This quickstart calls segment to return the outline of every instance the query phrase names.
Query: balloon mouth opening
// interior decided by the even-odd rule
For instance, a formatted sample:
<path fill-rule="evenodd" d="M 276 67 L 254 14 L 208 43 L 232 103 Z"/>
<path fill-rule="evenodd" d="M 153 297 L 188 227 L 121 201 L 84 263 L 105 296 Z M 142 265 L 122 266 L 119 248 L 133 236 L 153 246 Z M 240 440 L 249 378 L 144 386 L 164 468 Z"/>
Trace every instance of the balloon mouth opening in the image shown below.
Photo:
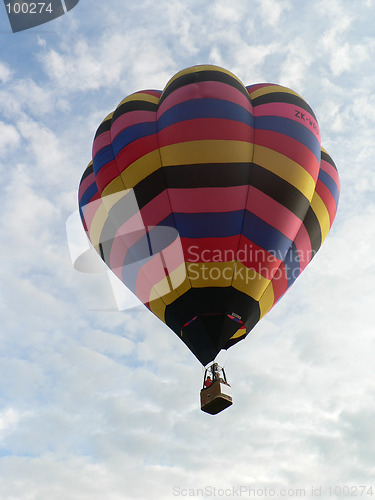
<path fill-rule="evenodd" d="M 218 312 L 216 313 L 213 312 L 209 313 L 202 313 L 193 317 L 183 325 L 182 326 L 180 332 L 180 336 L 183 337 L 183 329 L 190 325 L 195 321 L 196 321 L 198 317 L 226 317 L 235 322 L 238 323 L 238 328 L 240 328 L 245 327 L 245 323 L 242 321 L 240 316 L 235 313 L 229 314 Z"/>

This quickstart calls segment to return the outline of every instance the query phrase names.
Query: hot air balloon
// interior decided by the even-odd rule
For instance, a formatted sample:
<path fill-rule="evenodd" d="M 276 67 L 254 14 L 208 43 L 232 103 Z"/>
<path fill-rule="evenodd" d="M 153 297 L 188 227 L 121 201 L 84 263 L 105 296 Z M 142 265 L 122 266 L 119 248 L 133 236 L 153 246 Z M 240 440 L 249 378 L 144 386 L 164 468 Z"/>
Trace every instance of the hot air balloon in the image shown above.
<path fill-rule="evenodd" d="M 79 189 L 80 214 L 89 239 L 103 260 L 133 293 L 182 340 L 203 366 L 213 362 L 219 352 L 241 341 L 286 292 L 316 254 L 327 235 L 335 218 L 339 196 L 339 176 L 333 160 L 321 146 L 319 126 L 311 108 L 297 93 L 283 86 L 267 83 L 244 86 L 234 74 L 218 66 L 202 65 L 188 68 L 174 75 L 163 90 L 145 90 L 129 95 L 103 121 L 97 130 L 93 145 L 92 160 L 83 174 Z M 217 401 L 212 410 L 212 401 L 202 403 L 202 409 L 215 414 L 232 402 L 229 395 L 223 407 L 219 401 L 225 399 L 220 388 L 211 398 Z M 230 385 L 219 376 L 219 384 Z"/>

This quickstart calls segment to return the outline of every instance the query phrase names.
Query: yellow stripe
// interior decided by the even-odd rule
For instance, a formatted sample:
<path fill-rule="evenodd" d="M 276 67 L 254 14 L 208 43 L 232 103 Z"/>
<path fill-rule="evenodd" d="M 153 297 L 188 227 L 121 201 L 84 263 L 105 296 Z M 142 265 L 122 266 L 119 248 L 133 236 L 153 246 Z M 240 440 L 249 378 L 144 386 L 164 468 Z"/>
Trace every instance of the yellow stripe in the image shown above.
<path fill-rule="evenodd" d="M 170 84 L 182 76 L 193 73 L 197 72 L 206 71 L 217 71 L 228 75 L 232 77 L 239 82 L 243 87 L 243 83 L 231 72 L 221 67 L 214 65 L 194 65 L 196 66 L 189 67 L 185 69 L 180 71 L 170 79 L 164 89 L 163 94 L 167 90 Z"/>
<path fill-rule="evenodd" d="M 89 236 L 90 240 L 99 253 L 99 249 L 100 237 L 104 224 L 107 219 L 108 215 L 105 207 L 102 202 L 96 212 L 92 220 L 89 232 Z"/>
<path fill-rule="evenodd" d="M 259 301 L 260 311 L 260 319 L 267 314 L 270 309 L 271 309 L 273 305 L 275 300 L 272 282 L 272 280 L 265 290 Z"/>
<path fill-rule="evenodd" d="M 102 124 L 107 121 L 112 119 L 114 111 L 113 111 L 107 115 L 102 121 L 101 124 Z"/>
<path fill-rule="evenodd" d="M 191 287 L 190 281 L 187 277 L 186 266 L 184 262 L 176 269 L 170 273 L 169 277 L 174 290 L 170 291 L 170 289 L 167 278 L 165 278 L 151 289 L 150 298 L 150 310 L 165 323 L 165 308 L 180 296 L 187 292 Z"/>
<path fill-rule="evenodd" d="M 304 194 L 308 200 L 312 199 L 315 189 L 315 182 L 309 173 L 300 165 L 289 158 L 271 149 L 262 146 L 256 145 L 254 149 L 254 163 L 259 165 L 274 173 L 291 184 Z"/>
<path fill-rule="evenodd" d="M 251 162 L 253 154 L 254 147 L 252 143 L 241 141 L 203 140 L 201 141 L 192 141 L 174 144 L 160 148 L 161 157 L 163 165 L 181 165 L 188 164 L 211 163 L 244 162 Z"/>
<path fill-rule="evenodd" d="M 273 93 L 280 92 L 281 92 L 294 95 L 302 99 L 302 97 L 298 94 L 289 88 L 277 85 L 268 85 L 270 86 L 263 87 L 258 89 L 251 93 L 250 94 L 251 99 L 254 99 L 260 96 Z"/>
<path fill-rule="evenodd" d="M 154 299 L 149 303 L 149 307 L 152 313 L 156 316 L 164 323 L 165 323 L 165 313 L 166 305 L 164 301 L 159 297 Z"/>
<path fill-rule="evenodd" d="M 187 267 L 188 275 L 192 288 L 219 287 L 226 287 L 231 285 L 234 269 L 234 261 L 230 262 L 209 262 L 187 263 Z"/>
<path fill-rule="evenodd" d="M 121 177 L 124 184 L 128 189 L 135 187 L 138 183 L 147 177 L 163 165 L 161 165 L 159 149 L 157 149 L 143 156 L 135 161 L 130 165 L 121 173 Z"/>
<path fill-rule="evenodd" d="M 315 191 L 315 193 L 311 202 L 311 206 L 318 220 L 321 229 L 322 237 L 322 243 L 327 236 L 330 229 L 330 220 L 329 213 L 323 201 L 319 195 Z"/>
<path fill-rule="evenodd" d="M 246 335 L 246 329 L 242 327 L 230 338 L 230 340 L 235 339 L 239 339 L 241 337 L 245 337 Z"/>
<path fill-rule="evenodd" d="M 157 104 L 159 103 L 159 97 L 155 96 L 145 93 L 139 92 L 141 93 L 134 93 L 126 97 L 121 101 L 117 107 L 117 108 L 124 104 L 128 102 L 137 101 L 145 101 Z"/>
<path fill-rule="evenodd" d="M 125 189 L 123 186 L 123 190 L 104 197 L 102 196 L 103 205 L 104 205 L 108 213 L 116 203 L 126 196 L 128 196 L 128 202 L 131 203 L 133 202 L 133 207 L 135 211 L 139 210 L 138 204 L 136 200 L 134 190 L 130 189 Z M 123 214 L 124 218 L 123 223 L 127 220 L 125 217 L 127 214 Z"/>
<path fill-rule="evenodd" d="M 178 298 L 182 294 L 186 292 L 191 287 L 187 275 L 185 262 L 184 262 L 179 266 L 167 276 L 165 277 L 159 282 L 152 287 L 150 294 L 150 302 L 158 298 L 162 298 L 164 303 L 168 305 Z"/>
<path fill-rule="evenodd" d="M 104 197 L 114 195 L 114 194 L 123 192 L 126 188 L 125 187 L 122 179 L 120 175 L 119 175 L 104 188 L 101 195 L 104 199 Z"/>
<path fill-rule="evenodd" d="M 270 282 L 270 281 L 259 274 L 253 269 L 246 267 L 243 263 L 236 261 L 236 268 L 233 279 L 232 286 L 236 289 L 242 292 L 251 297 L 255 300 L 259 301 Z"/>

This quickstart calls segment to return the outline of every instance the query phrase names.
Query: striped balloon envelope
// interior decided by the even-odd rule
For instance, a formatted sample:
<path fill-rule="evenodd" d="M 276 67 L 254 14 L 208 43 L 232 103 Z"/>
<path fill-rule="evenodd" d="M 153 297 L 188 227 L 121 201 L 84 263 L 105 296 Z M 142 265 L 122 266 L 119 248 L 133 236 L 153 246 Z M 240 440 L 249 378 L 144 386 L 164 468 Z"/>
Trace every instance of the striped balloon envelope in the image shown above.
<path fill-rule="evenodd" d="M 288 88 L 268 83 L 245 86 L 230 72 L 217 66 L 203 65 L 189 68 L 177 73 L 168 83 L 163 91 L 145 90 L 129 95 L 101 123 L 94 138 L 92 160 L 83 174 L 79 189 L 79 203 L 82 220 L 89 239 L 104 261 L 131 291 L 162 321 L 178 335 L 203 365 L 213 361 L 221 349 L 226 349 L 243 339 L 289 288 L 315 255 L 328 233 L 335 218 L 339 195 L 339 176 L 333 160 L 321 146 L 319 127 L 312 109 L 298 94 Z"/>

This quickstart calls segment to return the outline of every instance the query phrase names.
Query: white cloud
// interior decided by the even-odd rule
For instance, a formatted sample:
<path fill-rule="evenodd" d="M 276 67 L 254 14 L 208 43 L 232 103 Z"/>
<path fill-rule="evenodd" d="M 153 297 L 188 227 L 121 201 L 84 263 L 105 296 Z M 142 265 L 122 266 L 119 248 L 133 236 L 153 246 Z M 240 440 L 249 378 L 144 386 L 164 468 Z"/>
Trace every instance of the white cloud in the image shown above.
<path fill-rule="evenodd" d="M 257 0 L 260 12 L 264 23 L 272 26 L 273 27 L 277 28 L 280 22 L 280 18 L 284 12 L 290 10 L 291 8 L 290 2 L 287 0 L 280 1 L 274 0 Z"/>
<path fill-rule="evenodd" d="M 8 82 L 11 78 L 12 73 L 8 65 L 1 62 L 0 63 L 0 81 L 4 84 Z"/>
<path fill-rule="evenodd" d="M 20 136 L 17 130 L 14 126 L 5 124 L 4 122 L 0 121 L 0 157 L 5 155 L 9 150 L 15 147 L 19 144 L 20 140 Z"/>
<path fill-rule="evenodd" d="M 5 438 L 3 437 L 13 430 L 17 425 L 21 417 L 21 415 L 17 411 L 12 408 L 8 408 L 0 412 L 0 441 Z"/>

